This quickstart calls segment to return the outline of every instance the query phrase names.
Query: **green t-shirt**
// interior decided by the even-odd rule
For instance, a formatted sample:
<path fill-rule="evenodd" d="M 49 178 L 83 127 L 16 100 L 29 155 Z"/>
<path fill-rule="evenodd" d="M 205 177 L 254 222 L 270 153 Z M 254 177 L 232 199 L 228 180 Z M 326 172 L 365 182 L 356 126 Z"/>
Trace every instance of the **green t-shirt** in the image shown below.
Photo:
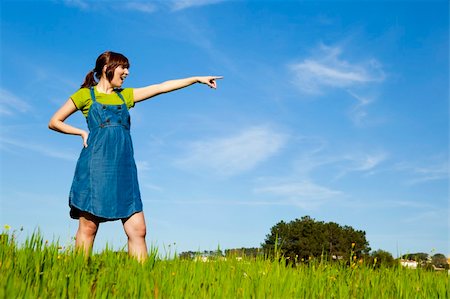
<path fill-rule="evenodd" d="M 92 101 L 90 92 L 90 88 L 81 88 L 70 96 L 76 107 L 81 110 L 84 116 L 87 117 Z M 119 96 L 115 92 L 108 94 L 98 92 L 96 87 L 94 87 L 95 98 L 99 103 L 109 105 L 119 105 L 123 103 Z M 128 108 L 134 107 L 135 102 L 134 104 L 133 88 L 124 88 L 119 90 L 123 97 L 125 101 Z"/>

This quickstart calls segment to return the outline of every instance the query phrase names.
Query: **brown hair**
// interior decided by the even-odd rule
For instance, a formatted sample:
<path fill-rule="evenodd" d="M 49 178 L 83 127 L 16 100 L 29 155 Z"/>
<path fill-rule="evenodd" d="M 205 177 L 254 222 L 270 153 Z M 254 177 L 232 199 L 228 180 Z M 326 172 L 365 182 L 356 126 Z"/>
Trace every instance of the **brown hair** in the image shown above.
<path fill-rule="evenodd" d="M 102 75 L 103 66 L 107 66 L 105 73 L 109 82 L 113 79 L 115 69 L 119 66 L 123 66 L 125 68 L 129 68 L 129 62 L 127 58 L 122 54 L 110 51 L 106 51 L 97 58 L 95 68 L 89 72 L 86 76 L 81 88 L 89 88 L 98 84 L 95 78 L 100 79 Z"/>

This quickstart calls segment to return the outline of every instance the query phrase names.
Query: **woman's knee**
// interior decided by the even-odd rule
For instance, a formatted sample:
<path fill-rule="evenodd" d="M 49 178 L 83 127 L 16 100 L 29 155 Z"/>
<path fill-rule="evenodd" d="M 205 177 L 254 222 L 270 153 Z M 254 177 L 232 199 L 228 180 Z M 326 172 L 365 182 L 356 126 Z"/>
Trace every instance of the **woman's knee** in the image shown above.
<path fill-rule="evenodd" d="M 145 224 L 143 224 L 139 223 L 141 224 L 136 224 L 128 226 L 125 230 L 126 230 L 126 233 L 129 238 L 145 238 L 147 233 Z"/>
<path fill-rule="evenodd" d="M 93 220 L 93 219 L 81 216 L 79 220 L 79 232 L 85 235 L 91 236 L 95 236 L 97 232 L 99 224 L 98 221 Z"/>
<path fill-rule="evenodd" d="M 133 239 L 134 238 L 145 238 L 147 232 L 146 227 L 145 220 L 143 216 L 143 213 L 138 213 L 128 218 L 123 220 L 123 223 L 124 229 L 128 237 Z"/>

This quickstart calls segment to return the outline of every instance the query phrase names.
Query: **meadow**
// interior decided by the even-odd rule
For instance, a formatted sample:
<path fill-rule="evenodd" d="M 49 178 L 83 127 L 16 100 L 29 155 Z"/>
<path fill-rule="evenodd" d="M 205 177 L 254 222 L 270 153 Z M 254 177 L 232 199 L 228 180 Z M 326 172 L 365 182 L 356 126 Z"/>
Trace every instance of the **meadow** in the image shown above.
<path fill-rule="evenodd" d="M 205 261 L 178 259 L 175 254 L 171 256 L 162 256 L 155 248 L 151 248 L 148 260 L 142 264 L 129 257 L 126 252 L 115 252 L 107 248 L 101 252 L 92 255 L 88 258 L 74 251 L 72 247 L 62 247 L 56 242 L 47 242 L 37 233 L 27 238 L 23 244 L 17 244 L 13 234 L 4 231 L 0 236 L 0 298 L 449 298 L 449 278 L 447 272 L 436 272 L 423 269 L 408 269 L 398 266 L 387 268 L 367 264 L 362 260 L 351 260 L 344 263 L 332 263 L 313 259 L 309 262 L 293 266 L 281 256 L 272 259 L 263 257 L 242 259 L 232 256 Z"/>

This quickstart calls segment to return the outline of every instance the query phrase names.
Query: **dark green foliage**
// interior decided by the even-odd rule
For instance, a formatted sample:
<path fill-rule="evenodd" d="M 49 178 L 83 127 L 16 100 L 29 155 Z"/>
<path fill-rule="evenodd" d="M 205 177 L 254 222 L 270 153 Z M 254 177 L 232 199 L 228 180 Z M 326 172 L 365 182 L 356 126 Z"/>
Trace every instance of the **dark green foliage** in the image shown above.
<path fill-rule="evenodd" d="M 372 265 L 376 267 L 384 266 L 385 267 L 391 267 L 399 264 L 398 263 L 393 257 L 392 254 L 386 251 L 379 249 L 380 250 L 373 251 L 370 255 L 370 259 L 369 263 Z"/>
<path fill-rule="evenodd" d="M 266 241 L 262 245 L 266 253 L 273 253 L 276 245 L 281 253 L 292 261 L 306 261 L 313 257 L 324 257 L 328 259 L 344 260 L 348 261 L 350 256 L 359 258 L 368 254 L 370 250 L 369 244 L 366 239 L 365 232 L 360 230 L 356 230 L 349 226 L 340 226 L 339 224 L 332 222 L 325 223 L 321 221 L 317 221 L 307 215 L 300 219 L 296 219 L 288 223 L 281 221 L 271 228 L 271 232 L 266 237 Z"/>
<path fill-rule="evenodd" d="M 404 259 L 409 260 L 413 260 L 419 263 L 426 262 L 428 261 L 429 255 L 426 253 L 421 252 L 417 253 L 414 253 L 402 255 L 401 258 Z"/>
<path fill-rule="evenodd" d="M 438 254 L 433 255 L 431 260 L 431 264 L 436 267 L 438 268 L 449 269 L 449 264 L 447 263 L 447 259 L 445 255 L 440 253 L 436 253 Z"/>
<path fill-rule="evenodd" d="M 196 258 L 196 257 L 200 257 L 217 258 L 223 257 L 223 254 L 221 249 L 219 248 L 216 250 L 205 250 L 201 252 L 201 251 L 196 252 L 192 251 L 186 251 L 179 254 L 178 257 L 181 259 L 188 260 L 192 260 Z"/>
<path fill-rule="evenodd" d="M 196 255 L 197 255 L 199 254 L 193 251 L 185 251 L 187 252 L 183 252 L 179 254 L 179 258 L 181 259 L 190 260 L 194 259 Z"/>
<path fill-rule="evenodd" d="M 258 256 L 262 256 L 263 254 L 263 250 L 261 250 L 261 248 L 252 247 L 254 248 L 247 248 L 241 247 L 243 248 L 226 249 L 225 251 L 225 255 L 228 256 L 248 257 L 250 257 L 254 258 Z"/>

